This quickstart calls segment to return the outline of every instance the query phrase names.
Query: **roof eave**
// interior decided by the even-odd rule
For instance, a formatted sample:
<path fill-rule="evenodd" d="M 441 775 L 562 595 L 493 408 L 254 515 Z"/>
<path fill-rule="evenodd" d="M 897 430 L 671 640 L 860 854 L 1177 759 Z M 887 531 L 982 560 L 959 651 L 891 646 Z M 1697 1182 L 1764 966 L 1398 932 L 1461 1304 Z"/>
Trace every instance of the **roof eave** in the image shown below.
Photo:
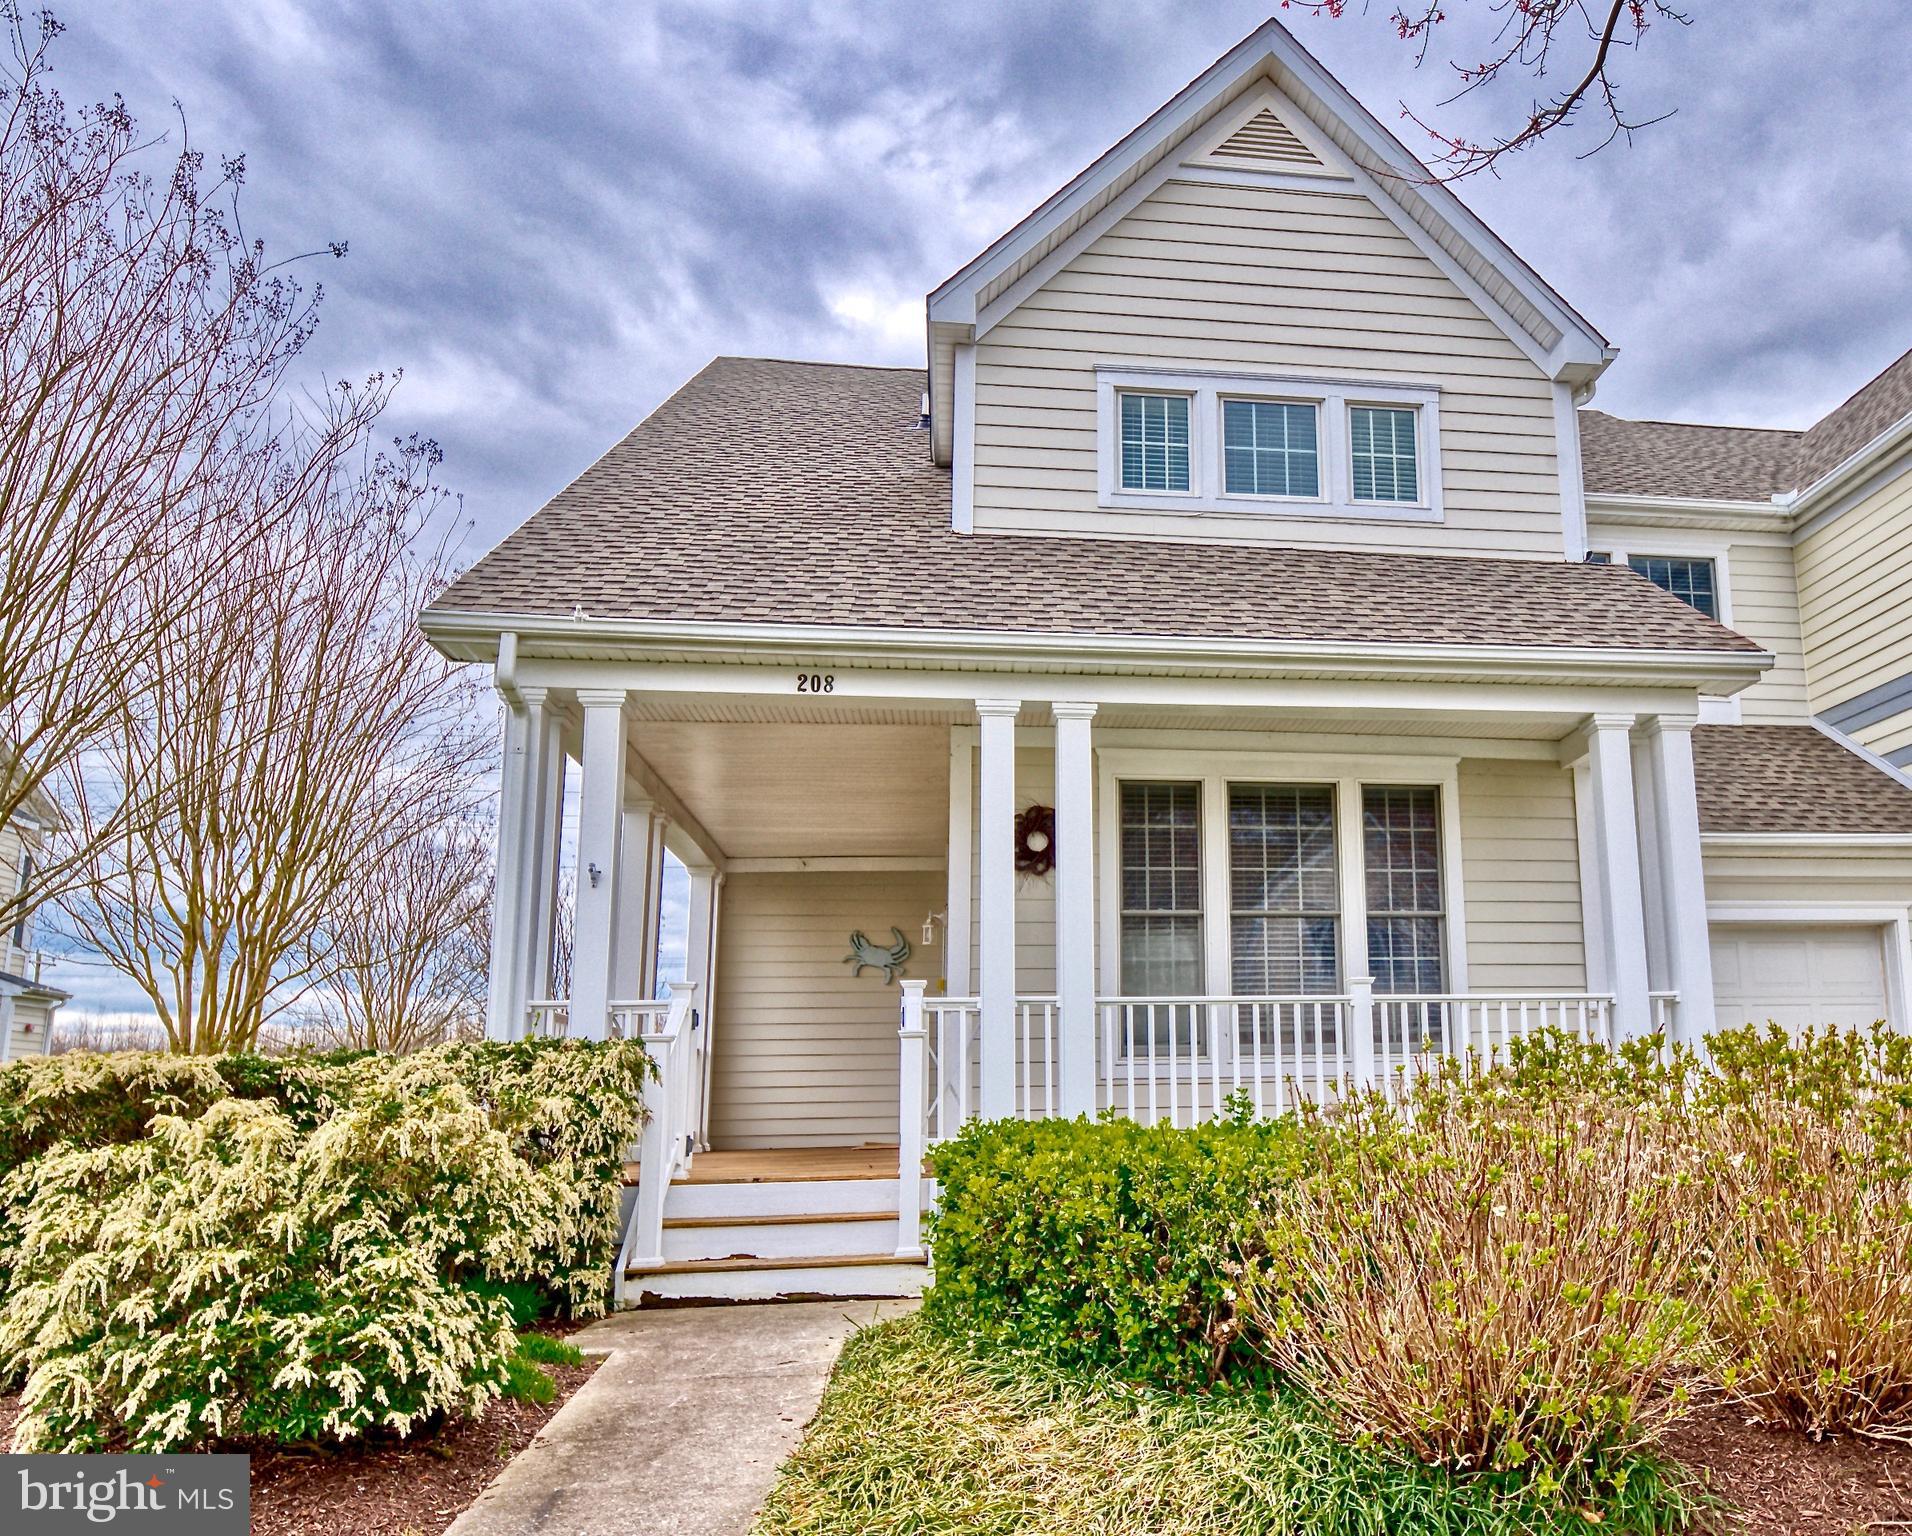
<path fill-rule="evenodd" d="M 1033 665 L 1105 663 L 1165 673 L 1198 668 L 1275 676 L 1374 670 L 1394 676 L 1461 675 L 1499 681 L 1666 681 L 1712 694 L 1732 694 L 1750 685 L 1775 662 L 1766 651 L 1582 646 L 1361 643 L 1006 631 L 905 629 L 893 627 L 562 618 L 549 615 L 428 609 L 419 618 L 421 630 L 439 650 L 456 661 L 493 661 L 506 634 L 519 657 L 539 645 L 589 648 L 612 660 L 660 650 L 703 652 L 711 659 L 743 659 L 798 650 L 807 656 L 866 659 L 879 664 L 1025 661 Z"/>

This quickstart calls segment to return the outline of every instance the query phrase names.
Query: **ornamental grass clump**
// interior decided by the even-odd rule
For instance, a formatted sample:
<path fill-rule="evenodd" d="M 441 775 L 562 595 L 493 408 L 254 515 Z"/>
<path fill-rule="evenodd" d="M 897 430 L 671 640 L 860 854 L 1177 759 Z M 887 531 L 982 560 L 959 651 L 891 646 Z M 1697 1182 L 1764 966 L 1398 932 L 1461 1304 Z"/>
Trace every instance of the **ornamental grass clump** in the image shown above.
<path fill-rule="evenodd" d="M 1723 1032 L 1709 1038 L 1713 1067 L 1702 1092 L 1719 1231 L 1712 1321 L 1727 1389 L 1751 1415 L 1820 1436 L 1843 1433 L 1912 1442 L 1912 1041 L 1884 1030 L 1807 1032 L 1797 1040 L 1771 1026 Z"/>
<path fill-rule="evenodd" d="M 1663 1067 L 1644 1049 L 1622 1058 L 1552 1035 L 1520 1050 L 1509 1064 L 1438 1060 L 1404 1088 L 1399 1106 L 1374 1093 L 1314 1120 L 1314 1164 L 1293 1188 L 1271 1238 L 1273 1283 L 1256 1310 L 1260 1336 L 1272 1358 L 1355 1443 L 1381 1442 L 1458 1473 L 1499 1475 L 1566 1499 L 1611 1497 L 1632 1453 L 1651 1444 L 1685 1399 L 1669 1382 L 1701 1336 L 1701 1314 L 1687 1297 L 1704 1238 L 1703 1201 L 1679 1079 L 1691 1063 Z"/>

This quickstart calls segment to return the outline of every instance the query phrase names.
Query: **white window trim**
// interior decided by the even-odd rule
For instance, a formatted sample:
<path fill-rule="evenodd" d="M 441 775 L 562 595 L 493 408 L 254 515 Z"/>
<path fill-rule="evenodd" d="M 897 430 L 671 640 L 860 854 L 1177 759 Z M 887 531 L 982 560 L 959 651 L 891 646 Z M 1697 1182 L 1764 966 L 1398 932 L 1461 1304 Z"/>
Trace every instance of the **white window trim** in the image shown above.
<path fill-rule="evenodd" d="M 1362 788 L 1377 785 L 1432 786 L 1440 791 L 1446 987 L 1450 995 L 1468 992 L 1467 943 L 1457 757 L 1345 756 L 1255 752 L 1102 747 L 1097 752 L 1099 823 L 1097 850 L 1099 995 L 1113 997 L 1120 993 L 1120 783 L 1125 780 L 1199 783 L 1201 796 L 1204 982 L 1208 996 L 1229 996 L 1233 991 L 1227 851 L 1227 787 L 1231 782 L 1327 785 L 1335 790 L 1335 820 L 1340 899 L 1338 919 L 1342 985 L 1368 975 Z"/>
<path fill-rule="evenodd" d="M 1444 521 L 1440 465 L 1439 388 L 1431 385 L 1383 384 L 1291 374 L 1240 373 L 1097 363 L 1098 505 L 1107 509 L 1369 521 L 1438 523 Z M 1224 491 L 1221 440 L 1221 401 L 1226 398 L 1264 399 L 1316 405 L 1322 496 L 1315 498 L 1252 496 Z M 1121 486 L 1119 393 L 1180 395 L 1190 399 L 1190 489 L 1184 492 L 1126 490 Z M 1356 501 L 1352 494 L 1351 405 L 1413 409 L 1416 415 L 1420 501 L 1412 503 Z"/>
<path fill-rule="evenodd" d="M 1708 561 L 1713 565 L 1718 622 L 1730 628 L 1734 625 L 1729 543 L 1684 536 L 1629 532 L 1610 542 L 1597 535 L 1589 535 L 1588 553 L 1604 553 L 1614 565 L 1626 566 L 1631 556 Z M 1742 710 L 1739 695 L 1724 697 L 1702 697 L 1699 702 L 1699 717 L 1702 724 L 1741 724 Z"/>

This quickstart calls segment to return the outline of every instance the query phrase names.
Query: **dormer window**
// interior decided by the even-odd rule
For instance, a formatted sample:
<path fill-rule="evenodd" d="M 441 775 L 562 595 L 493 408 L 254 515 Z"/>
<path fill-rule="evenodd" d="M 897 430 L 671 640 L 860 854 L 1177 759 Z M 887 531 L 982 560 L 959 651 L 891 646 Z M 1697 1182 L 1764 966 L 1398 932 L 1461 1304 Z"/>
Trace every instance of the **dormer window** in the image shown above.
<path fill-rule="evenodd" d="M 1222 402 L 1224 490 L 1230 495 L 1317 499 L 1320 494 L 1319 407 L 1312 403 L 1227 399 Z"/>
<path fill-rule="evenodd" d="M 1352 490 L 1356 502 L 1413 503 L 1419 499 L 1419 461 L 1416 437 L 1416 413 L 1409 409 L 1356 405 L 1350 407 Z"/>
<path fill-rule="evenodd" d="M 1191 488 L 1190 400 L 1184 395 L 1125 392 L 1121 394 L 1121 486 L 1126 491 L 1186 493 Z"/>
<path fill-rule="evenodd" d="M 1106 364 L 1097 366 L 1098 502 L 1103 508 L 1236 517 L 1264 514 L 1357 520 L 1442 521 L 1437 387 Z"/>

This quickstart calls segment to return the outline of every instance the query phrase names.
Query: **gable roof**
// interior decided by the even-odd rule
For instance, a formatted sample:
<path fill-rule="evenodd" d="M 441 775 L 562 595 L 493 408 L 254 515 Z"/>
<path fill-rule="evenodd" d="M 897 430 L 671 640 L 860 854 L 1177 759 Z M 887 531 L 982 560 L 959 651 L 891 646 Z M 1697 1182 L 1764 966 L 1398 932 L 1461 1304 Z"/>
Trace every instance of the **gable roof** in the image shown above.
<path fill-rule="evenodd" d="M 1849 398 L 1805 431 L 1621 419 L 1592 409 L 1579 411 L 1584 483 L 1588 493 L 1688 500 L 1768 501 L 1805 492 L 1874 444 L 1889 448 L 1894 439 L 1912 436 L 1912 353 L 1908 351 Z"/>
<path fill-rule="evenodd" d="M 444 636 L 455 614 L 494 634 L 529 616 L 568 622 L 579 607 L 597 624 L 833 626 L 938 633 L 1262 643 L 1317 643 L 1358 653 L 1366 645 L 1522 647 L 1714 655 L 1742 666 L 1764 655 L 1756 646 L 1623 568 L 1545 561 L 1078 537 L 956 533 L 950 525 L 950 474 L 927 461 L 919 421 L 920 371 L 721 357 L 712 363 L 473 568 L 426 611 L 425 629 Z"/>
<path fill-rule="evenodd" d="M 1796 725 L 1701 725 L 1693 730 L 1693 748 L 1701 827 L 1708 833 L 1833 835 L 1912 834 L 1912 790 L 1810 724 Z"/>
<path fill-rule="evenodd" d="M 1597 377 L 1616 354 L 1605 338 L 1411 153 L 1272 16 L 1018 223 L 934 290 L 928 297 L 933 449 L 938 462 L 949 461 L 954 343 L 973 338 L 987 303 L 1053 255 L 1089 234 L 1091 223 L 1137 189 L 1194 134 L 1255 88 L 1271 83 L 1289 99 L 1320 135 L 1351 162 L 1360 185 L 1385 211 L 1391 208 L 1481 290 L 1484 307 L 1524 348 L 1545 358 L 1549 376 L 1579 384 Z"/>

